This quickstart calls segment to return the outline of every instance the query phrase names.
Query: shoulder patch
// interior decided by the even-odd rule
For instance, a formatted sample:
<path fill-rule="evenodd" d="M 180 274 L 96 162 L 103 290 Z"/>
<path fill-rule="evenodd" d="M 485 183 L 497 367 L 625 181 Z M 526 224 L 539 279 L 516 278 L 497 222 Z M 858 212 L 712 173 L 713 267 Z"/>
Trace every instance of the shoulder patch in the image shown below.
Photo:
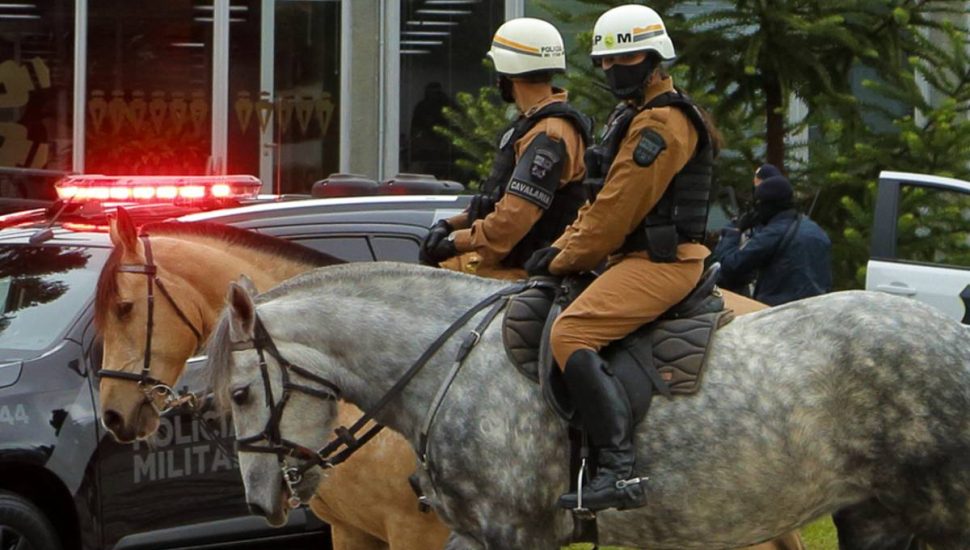
<path fill-rule="evenodd" d="M 658 133 L 651 129 L 644 129 L 641 134 L 640 139 L 633 153 L 633 158 L 637 165 L 644 167 L 650 166 L 664 149 L 666 149 L 667 145 L 663 137 Z"/>
<path fill-rule="evenodd" d="M 549 149 L 537 148 L 530 171 L 533 177 L 538 180 L 542 180 L 546 178 L 549 172 L 560 160 L 559 156 L 553 151 Z"/>

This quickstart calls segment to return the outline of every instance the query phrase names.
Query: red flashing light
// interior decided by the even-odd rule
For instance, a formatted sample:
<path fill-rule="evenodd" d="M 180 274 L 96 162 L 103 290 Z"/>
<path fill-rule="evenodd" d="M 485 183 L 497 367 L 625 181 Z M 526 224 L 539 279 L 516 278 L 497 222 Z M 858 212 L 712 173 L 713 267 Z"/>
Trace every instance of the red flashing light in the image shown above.
<path fill-rule="evenodd" d="M 81 223 L 69 222 L 65 222 L 61 225 L 64 229 L 75 232 L 103 232 L 107 233 L 110 229 L 110 225 L 98 224 Z"/>
<path fill-rule="evenodd" d="M 211 176 L 123 176 L 80 175 L 67 177 L 54 184 L 59 198 L 73 202 L 94 201 L 105 202 L 168 203 L 194 203 L 207 200 L 248 199 L 256 199 L 262 183 L 256 178 L 248 175 Z"/>

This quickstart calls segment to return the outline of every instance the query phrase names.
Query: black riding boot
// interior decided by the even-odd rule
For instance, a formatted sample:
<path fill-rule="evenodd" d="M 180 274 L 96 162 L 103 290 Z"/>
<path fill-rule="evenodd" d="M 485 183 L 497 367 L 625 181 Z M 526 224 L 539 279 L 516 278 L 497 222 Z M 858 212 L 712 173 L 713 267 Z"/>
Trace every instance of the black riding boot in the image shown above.
<path fill-rule="evenodd" d="M 582 424 L 592 445 L 598 451 L 598 466 L 596 475 L 589 484 L 583 487 L 582 507 L 594 511 L 615 507 L 620 510 L 643 506 L 646 500 L 645 493 L 638 479 L 632 477 L 632 472 L 635 461 L 635 450 L 632 443 L 632 413 L 626 394 L 619 382 L 608 370 L 608 364 L 596 353 L 590 350 L 580 350 L 573 353 L 567 361 L 564 371 L 564 378 L 572 400 L 579 412 Z M 578 507 L 578 493 L 568 493 L 560 496 L 559 505 L 564 508 L 573 509 Z"/>

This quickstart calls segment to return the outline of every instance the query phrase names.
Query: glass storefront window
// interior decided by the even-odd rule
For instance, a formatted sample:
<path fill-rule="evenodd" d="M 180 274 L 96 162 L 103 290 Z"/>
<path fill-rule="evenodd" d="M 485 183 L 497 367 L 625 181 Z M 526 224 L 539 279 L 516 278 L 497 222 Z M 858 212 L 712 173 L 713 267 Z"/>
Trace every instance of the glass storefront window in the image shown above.
<path fill-rule="evenodd" d="M 32 0 L 28 2 L 0 4 L 0 196 L 26 198 L 54 198 L 50 180 L 57 175 L 44 170 L 66 171 L 71 169 L 72 134 L 73 122 L 74 0 Z"/>
<path fill-rule="evenodd" d="M 400 31 L 401 71 L 400 111 L 401 115 L 400 171 L 432 174 L 440 178 L 466 182 L 473 176 L 462 171 L 455 163 L 460 154 L 450 141 L 434 131 L 434 126 L 447 124 L 441 113 L 442 107 L 455 105 L 454 98 L 458 92 L 476 92 L 480 87 L 493 84 L 494 74 L 482 64 L 493 34 L 503 21 L 505 2 L 501 0 L 483 0 L 479 2 L 431 2 L 424 0 L 401 0 L 401 27 Z"/>
<path fill-rule="evenodd" d="M 276 0 L 272 14 L 261 14 L 262 0 L 235 0 L 232 5 L 230 39 L 230 67 L 228 132 L 229 146 L 228 171 L 232 173 L 248 173 L 269 178 L 273 192 L 290 193 L 309 193 L 314 182 L 339 170 L 340 12 L 340 2 L 336 0 Z M 261 63 L 271 63 L 272 86 L 265 90 L 261 83 Z M 271 37 L 261 37 L 261 18 L 270 15 L 274 23 Z M 271 49 L 261 49 L 261 39 L 271 40 Z M 271 52 L 271 58 L 260 59 L 267 52 Z"/>
<path fill-rule="evenodd" d="M 211 150 L 212 32 L 212 4 L 190 0 L 89 0 L 89 13 L 85 172 L 112 174 L 166 174 L 197 175 L 206 173 Z"/>

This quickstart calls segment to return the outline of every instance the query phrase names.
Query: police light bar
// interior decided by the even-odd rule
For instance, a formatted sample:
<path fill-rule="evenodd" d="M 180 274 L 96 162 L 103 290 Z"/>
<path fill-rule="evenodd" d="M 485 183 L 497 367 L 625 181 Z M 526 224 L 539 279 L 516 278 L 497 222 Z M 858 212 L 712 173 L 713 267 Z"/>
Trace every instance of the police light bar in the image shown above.
<path fill-rule="evenodd" d="M 261 186 L 259 179 L 249 175 L 205 176 L 126 176 L 77 175 L 66 177 L 56 183 L 55 188 L 59 198 L 73 202 L 94 201 L 109 202 L 165 203 L 196 202 L 210 200 L 222 201 L 229 200 L 256 199 Z"/>

